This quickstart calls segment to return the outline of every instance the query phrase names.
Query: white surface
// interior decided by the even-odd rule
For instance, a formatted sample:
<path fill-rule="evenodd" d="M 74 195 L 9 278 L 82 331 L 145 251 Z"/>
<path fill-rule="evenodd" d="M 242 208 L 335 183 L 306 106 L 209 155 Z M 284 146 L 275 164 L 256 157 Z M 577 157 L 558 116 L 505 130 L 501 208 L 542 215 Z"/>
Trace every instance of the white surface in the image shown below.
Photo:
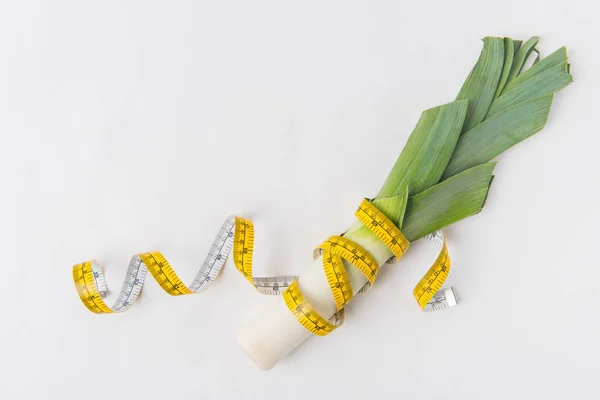
<path fill-rule="evenodd" d="M 570 398 L 597 393 L 600 324 L 597 293 L 600 276 L 596 230 L 600 222 L 598 194 L 598 72 L 600 68 L 598 9 L 592 1 L 424 2 L 280 2 L 114 1 L 94 2 L 52 0 L 47 2 L 0 1 L 0 241 L 3 253 L 0 298 L 4 307 L 0 343 L 0 398 L 5 399 L 138 399 L 195 398 L 321 397 L 327 395 L 349 398 L 372 395 L 447 399 Z M 223 218 L 232 212 L 255 218 L 257 230 L 257 273 L 294 273 L 309 261 L 313 247 L 330 234 L 347 228 L 359 199 L 376 193 L 423 109 L 452 100 L 477 57 L 484 35 L 507 35 L 521 38 L 540 34 L 543 54 L 567 44 L 576 82 L 557 96 L 547 129 L 501 157 L 485 212 L 446 230 L 454 264 L 449 282 L 457 288 L 461 306 L 437 313 L 422 314 L 411 298 L 412 287 L 424 271 L 417 248 L 395 270 L 384 270 L 376 288 L 351 306 L 346 325 L 329 338 L 312 338 L 269 373 L 261 373 L 234 343 L 237 327 L 263 302 L 280 300 L 258 296 L 230 265 L 214 288 L 202 295 L 172 298 L 149 280 L 138 304 L 124 315 L 94 316 L 80 304 L 71 281 L 71 265 L 95 257 L 105 265 L 109 285 L 116 293 L 132 253 L 160 248 L 189 283 Z M 386 145 L 368 150 L 365 137 Z M 295 218 L 296 232 L 283 228 Z"/>

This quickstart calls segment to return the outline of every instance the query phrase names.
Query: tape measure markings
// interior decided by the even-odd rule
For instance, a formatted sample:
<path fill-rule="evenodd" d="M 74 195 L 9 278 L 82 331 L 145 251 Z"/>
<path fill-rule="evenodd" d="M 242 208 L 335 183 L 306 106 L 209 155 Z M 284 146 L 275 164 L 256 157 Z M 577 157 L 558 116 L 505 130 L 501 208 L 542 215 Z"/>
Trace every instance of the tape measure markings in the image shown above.
<path fill-rule="evenodd" d="M 449 287 L 450 288 L 443 289 L 437 292 L 433 297 L 427 304 L 423 309 L 423 311 L 428 312 L 443 310 L 444 309 L 455 306 L 458 304 L 457 298 L 453 288 Z"/>
<path fill-rule="evenodd" d="M 218 277 L 219 273 L 232 249 L 233 243 L 235 222 L 233 216 L 229 216 L 225 221 L 219 230 L 203 263 L 202 267 L 197 274 L 190 288 L 193 292 L 201 293 L 210 287 L 212 283 Z"/>
<path fill-rule="evenodd" d="M 81 299 L 90 310 L 96 313 L 107 312 L 112 312 L 104 303 L 101 299 L 101 296 L 93 282 L 94 282 L 92 267 L 92 262 L 86 262 L 76 265 L 73 271 L 73 276 L 77 290 Z"/>
<path fill-rule="evenodd" d="M 305 299 L 298 286 L 298 280 L 296 280 L 284 291 L 284 300 L 289 310 L 304 327 L 312 333 L 319 336 L 325 336 L 334 330 L 337 326 L 329 322 L 319 315 Z"/>
<path fill-rule="evenodd" d="M 108 288 L 105 280 L 103 274 L 99 273 L 102 271 L 98 271 L 99 267 L 96 263 L 92 263 L 92 271 L 94 282 L 99 293 L 102 295 L 106 294 L 108 290 Z"/>
<path fill-rule="evenodd" d="M 363 247 L 347 238 L 340 236 L 332 236 L 318 246 L 313 255 L 315 257 L 322 252 L 324 269 L 335 301 L 337 311 L 342 312 L 349 299 L 344 296 L 345 292 L 353 293 L 343 262 L 344 259 L 354 265 L 367 279 L 371 285 L 375 282 L 379 269 L 379 265 L 376 259 Z M 393 253 L 401 256 L 404 250 L 409 244 L 396 226 L 382 213 L 377 210 L 366 198 L 361 204 L 356 214 L 369 230 L 376 234 L 383 241 L 387 240 L 394 249 Z M 284 292 L 285 303 L 301 325 L 314 334 L 321 336 L 328 334 L 340 325 L 327 325 L 328 329 L 324 329 L 324 318 L 318 314 L 302 295 L 296 282 Z M 405 248 L 401 248 L 400 245 L 402 237 Z M 343 315 L 339 323 L 343 323 Z"/>
<path fill-rule="evenodd" d="M 375 259 L 368 251 L 358 244 L 344 237 L 335 235 L 330 237 L 319 246 L 321 249 L 330 251 L 333 254 L 335 254 L 348 261 L 356 267 L 365 275 L 371 284 L 374 282 L 378 272 L 379 266 L 378 262 Z"/>
<path fill-rule="evenodd" d="M 377 236 L 392 252 L 397 260 L 402 257 L 402 256 L 410 244 L 410 243 L 398 228 L 380 211 L 365 198 L 354 215 Z M 382 229 L 371 229 L 368 227 L 379 227 Z"/>
<path fill-rule="evenodd" d="M 322 256 L 323 256 L 322 260 L 326 276 L 336 304 L 337 311 L 340 311 L 353 297 L 352 289 L 347 271 L 344 265 L 341 257 L 328 250 L 324 250 Z"/>
<path fill-rule="evenodd" d="M 235 217 L 235 227 L 234 254 L 234 263 L 238 269 L 249 282 L 252 283 L 252 257 L 254 241 L 254 228 L 252 222 L 239 217 Z"/>
<path fill-rule="evenodd" d="M 135 256 L 130 261 L 126 277 L 114 306 L 112 307 L 112 311 L 118 312 L 122 309 L 124 310 L 130 307 L 137 298 L 142 290 L 143 284 L 148 272 L 140 257 Z M 105 283 L 105 280 L 99 265 L 94 260 L 92 263 L 92 268 L 96 270 L 94 274 L 101 278 Z M 106 290 L 101 296 L 106 295 L 107 290 L 107 286 L 105 286 Z"/>
<path fill-rule="evenodd" d="M 422 309 L 423 309 L 440 289 L 449 274 L 450 266 L 450 260 L 446 244 L 444 239 L 442 249 L 435 262 L 415 287 L 413 294 Z"/>
<path fill-rule="evenodd" d="M 282 276 L 278 277 L 253 277 L 253 283 L 257 290 L 261 293 L 267 295 L 280 295 L 281 293 L 280 289 L 289 287 L 293 281 L 297 279 L 297 276 Z"/>

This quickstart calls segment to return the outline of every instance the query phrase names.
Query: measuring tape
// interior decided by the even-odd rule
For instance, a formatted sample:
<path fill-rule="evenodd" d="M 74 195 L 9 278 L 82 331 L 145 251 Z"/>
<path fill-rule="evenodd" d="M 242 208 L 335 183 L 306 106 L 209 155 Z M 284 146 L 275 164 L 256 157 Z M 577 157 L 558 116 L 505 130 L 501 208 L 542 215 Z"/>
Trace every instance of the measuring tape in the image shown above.
<path fill-rule="evenodd" d="M 223 223 L 206 257 L 193 282 L 189 287 L 184 285 L 164 256 L 159 252 L 144 253 L 133 256 L 129 264 L 125 280 L 115 303 L 110 307 L 102 300 L 108 292 L 103 272 L 98 263 L 94 260 L 78 264 L 73 267 L 73 277 L 80 299 L 89 310 L 95 313 L 116 313 L 125 311 L 131 307 L 138 297 L 149 272 L 162 288 L 169 294 L 175 296 L 202 292 L 208 289 L 217 278 L 233 248 L 233 260 L 236 267 L 255 287 L 260 293 L 270 295 L 279 295 L 281 288 L 287 288 L 298 277 L 294 276 L 266 277 L 252 277 L 252 259 L 254 243 L 254 228 L 252 222 L 246 219 L 230 216 Z"/>
<path fill-rule="evenodd" d="M 94 259 L 73 266 L 73 279 L 81 301 L 91 311 L 99 314 L 124 312 L 132 306 L 140 294 L 148 272 L 168 294 L 175 296 L 204 292 L 215 281 L 229 256 L 233 252 L 233 263 L 239 271 L 260 293 L 268 295 L 283 295 L 285 303 L 290 311 L 303 326 L 315 335 L 324 336 L 342 324 L 344 319 L 344 307 L 354 297 L 344 260 L 357 268 L 368 280 L 358 293 L 364 293 L 372 287 L 378 275 L 379 265 L 376 259 L 363 247 L 343 236 L 331 236 L 314 250 L 313 258 L 322 257 L 324 270 L 338 311 L 329 319 L 323 318 L 306 300 L 300 290 L 296 276 L 254 277 L 252 273 L 252 261 L 254 246 L 254 225 L 249 219 L 231 216 L 225 220 L 193 282 L 188 287 L 182 282 L 164 256 L 159 252 L 140 253 L 132 257 L 120 293 L 112 306 L 108 306 L 103 299 L 109 292 L 102 269 Z M 442 248 L 436 260 L 414 289 L 414 296 L 423 311 L 435 311 L 457 305 L 458 301 L 452 288 L 441 289 L 450 269 L 450 260 L 445 240 L 440 230 L 425 237 Z M 364 199 L 354 215 L 389 248 L 394 256 L 388 262 L 398 261 L 410 244 L 398 228 L 368 200 Z"/>

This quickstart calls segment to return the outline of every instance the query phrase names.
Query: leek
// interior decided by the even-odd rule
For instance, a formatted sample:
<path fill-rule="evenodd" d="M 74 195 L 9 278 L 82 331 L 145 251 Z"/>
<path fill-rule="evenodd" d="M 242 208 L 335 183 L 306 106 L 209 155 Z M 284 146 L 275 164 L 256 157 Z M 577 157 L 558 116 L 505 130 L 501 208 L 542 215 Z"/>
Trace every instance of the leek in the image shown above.
<path fill-rule="evenodd" d="M 491 161 L 504 151 L 541 130 L 546 123 L 555 92 L 570 84 L 572 79 L 565 49 L 561 48 L 550 56 L 540 60 L 536 48 L 539 38 L 534 37 L 524 42 L 507 38 L 486 37 L 480 57 L 464 83 L 455 101 L 424 111 L 378 194 L 372 201 L 412 241 L 481 211 L 488 195 L 496 163 Z M 237 341 L 261 369 L 269 369 L 311 335 L 290 314 L 283 302 L 273 303 L 240 331 Z M 304 296 L 320 315 L 327 318 L 335 313 L 336 307 L 323 271 L 321 262 L 318 258 L 300 277 L 298 282 Z M 344 235 L 363 246 L 381 264 L 392 256 L 390 250 L 360 222 L 356 222 Z M 355 294 L 368 280 L 353 266 L 344 261 Z M 535 52 L 536 56 L 530 68 L 525 67 Z"/>

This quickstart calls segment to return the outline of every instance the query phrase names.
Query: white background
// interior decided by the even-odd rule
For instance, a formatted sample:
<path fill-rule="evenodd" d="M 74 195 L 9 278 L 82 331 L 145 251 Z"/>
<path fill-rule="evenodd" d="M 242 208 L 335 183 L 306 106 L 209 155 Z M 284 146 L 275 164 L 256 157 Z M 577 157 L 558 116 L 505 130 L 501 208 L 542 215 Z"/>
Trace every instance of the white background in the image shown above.
<path fill-rule="evenodd" d="M 600 220 L 598 189 L 600 26 L 594 1 L 362 1 L 55 1 L 0 1 L 0 237 L 1 259 L 0 399 L 155 399 L 176 398 L 366 398 L 377 395 L 387 398 L 474 399 L 573 398 L 597 393 L 600 322 L 598 312 L 600 273 L 597 230 Z M 330 234 L 345 230 L 361 197 L 375 195 L 423 110 L 453 99 L 476 60 L 485 35 L 542 36 L 539 48 L 545 55 L 566 44 L 576 83 L 557 95 L 546 130 L 500 157 L 487 206 L 481 214 L 446 229 L 453 260 L 450 282 L 463 300 L 459 308 L 424 315 L 412 300 L 412 288 L 426 268 L 417 245 L 400 265 L 384 272 L 375 290 L 351 305 L 346 326 L 325 339 L 311 338 L 270 372 L 261 373 L 235 344 L 236 330 L 262 303 L 282 300 L 258 296 L 229 264 L 220 281 L 204 295 L 172 298 L 149 280 L 140 301 L 126 314 L 99 317 L 86 310 L 77 297 L 71 278 L 71 265 L 94 257 L 102 262 L 115 295 L 132 253 L 161 249 L 187 283 L 191 281 L 223 218 L 232 213 L 254 218 L 257 230 L 256 274 L 297 273 L 309 262 L 313 247 Z"/>

